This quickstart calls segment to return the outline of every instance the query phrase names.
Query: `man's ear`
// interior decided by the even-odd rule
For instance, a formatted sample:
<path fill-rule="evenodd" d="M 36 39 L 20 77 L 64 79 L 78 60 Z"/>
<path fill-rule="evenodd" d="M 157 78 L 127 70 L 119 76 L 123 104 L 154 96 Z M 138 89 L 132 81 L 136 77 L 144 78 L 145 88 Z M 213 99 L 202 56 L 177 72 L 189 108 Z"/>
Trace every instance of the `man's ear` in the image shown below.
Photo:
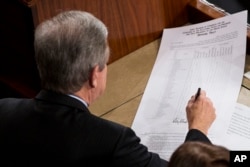
<path fill-rule="evenodd" d="M 90 84 L 91 88 L 93 88 L 97 87 L 98 81 L 97 83 L 98 79 L 99 74 L 98 76 L 99 72 L 99 66 L 98 65 L 94 67 L 90 75 L 89 82 L 89 86 Z"/>

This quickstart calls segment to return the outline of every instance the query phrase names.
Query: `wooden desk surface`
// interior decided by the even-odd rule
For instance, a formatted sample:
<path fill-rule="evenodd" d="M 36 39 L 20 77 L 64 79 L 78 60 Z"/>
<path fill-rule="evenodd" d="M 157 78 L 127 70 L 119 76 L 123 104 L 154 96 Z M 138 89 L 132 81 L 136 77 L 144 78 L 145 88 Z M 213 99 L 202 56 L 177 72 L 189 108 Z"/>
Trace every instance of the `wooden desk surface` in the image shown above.
<path fill-rule="evenodd" d="M 155 61 L 160 44 L 160 40 L 158 39 L 122 58 L 110 64 L 108 67 L 107 88 L 103 96 L 101 97 L 94 103 L 90 107 L 91 112 L 94 114 L 104 118 L 105 119 L 111 120 L 130 127 L 131 126 L 138 108 L 149 78 Z M 243 85 L 241 88 L 238 99 L 238 102 L 246 105 L 250 107 L 250 87 L 246 88 L 247 84 L 245 78 L 242 83 Z M 250 56 L 246 56 L 246 62 L 245 71 L 250 71 Z"/>

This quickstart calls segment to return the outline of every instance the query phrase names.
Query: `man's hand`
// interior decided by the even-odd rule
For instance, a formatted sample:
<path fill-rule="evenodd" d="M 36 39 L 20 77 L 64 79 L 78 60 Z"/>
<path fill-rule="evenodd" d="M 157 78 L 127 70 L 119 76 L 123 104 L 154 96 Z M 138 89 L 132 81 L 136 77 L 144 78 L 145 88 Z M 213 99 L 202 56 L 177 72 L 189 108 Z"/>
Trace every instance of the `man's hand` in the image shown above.
<path fill-rule="evenodd" d="M 196 100 L 195 99 L 195 95 L 191 97 L 191 98 L 188 102 L 186 109 L 188 123 L 189 125 L 189 129 L 197 129 L 206 134 L 208 133 L 208 130 L 215 119 L 216 118 L 215 109 L 211 101 L 207 96 L 206 98 L 206 94 L 204 90 L 201 90 L 200 94 Z"/>

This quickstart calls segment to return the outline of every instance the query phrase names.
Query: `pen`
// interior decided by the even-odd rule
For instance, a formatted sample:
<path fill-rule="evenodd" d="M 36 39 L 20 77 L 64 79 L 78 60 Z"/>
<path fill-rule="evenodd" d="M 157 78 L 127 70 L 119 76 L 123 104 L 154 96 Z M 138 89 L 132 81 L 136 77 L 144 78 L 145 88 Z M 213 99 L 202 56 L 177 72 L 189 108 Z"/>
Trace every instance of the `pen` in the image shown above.
<path fill-rule="evenodd" d="M 196 101 L 200 94 L 201 88 L 198 88 L 198 90 L 195 96 L 195 101 Z"/>

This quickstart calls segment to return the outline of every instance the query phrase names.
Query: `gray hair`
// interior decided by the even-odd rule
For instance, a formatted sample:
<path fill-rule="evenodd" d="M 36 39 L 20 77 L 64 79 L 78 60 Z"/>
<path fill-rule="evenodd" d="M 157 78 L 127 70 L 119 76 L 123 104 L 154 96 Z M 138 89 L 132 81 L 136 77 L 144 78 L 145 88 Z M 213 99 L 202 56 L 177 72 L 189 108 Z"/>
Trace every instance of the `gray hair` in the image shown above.
<path fill-rule="evenodd" d="M 57 92 L 66 94 L 73 93 L 79 90 L 83 85 L 88 80 L 93 69 L 97 65 L 99 65 L 100 70 L 103 70 L 109 58 L 109 49 L 107 41 L 107 34 L 108 34 L 106 26 L 99 20 L 89 13 L 81 11 L 68 11 L 61 13 L 51 19 L 40 24 L 35 31 L 35 40 L 34 44 L 35 50 L 35 56 L 43 88 Z"/>

